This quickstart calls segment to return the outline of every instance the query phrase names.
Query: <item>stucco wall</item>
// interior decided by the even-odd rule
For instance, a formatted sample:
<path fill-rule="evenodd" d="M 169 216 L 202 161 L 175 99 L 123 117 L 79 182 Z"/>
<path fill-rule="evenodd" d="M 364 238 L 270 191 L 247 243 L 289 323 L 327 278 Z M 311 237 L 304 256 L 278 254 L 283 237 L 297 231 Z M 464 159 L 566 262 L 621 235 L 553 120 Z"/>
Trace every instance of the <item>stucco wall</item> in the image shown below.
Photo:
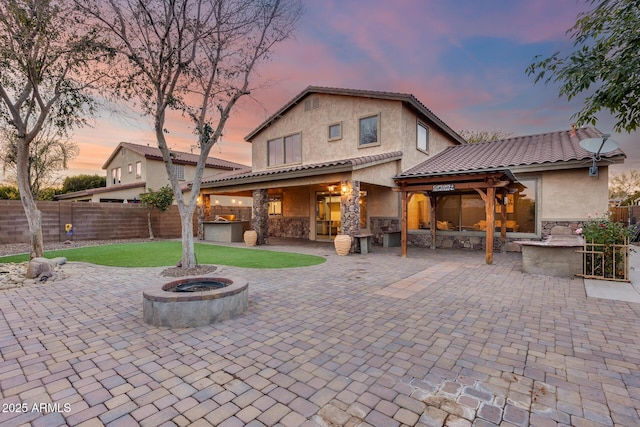
<path fill-rule="evenodd" d="M 319 98 L 319 107 L 305 112 L 304 101 L 292 108 L 272 125 L 256 136 L 252 143 L 252 163 L 254 172 L 267 169 L 267 141 L 276 138 L 301 132 L 302 156 L 302 163 L 307 164 L 382 153 L 400 149 L 401 129 L 397 124 L 401 123 L 402 107 L 401 102 L 320 94 L 310 96 Z M 380 145 L 358 148 L 358 134 L 359 118 L 380 113 Z M 328 125 L 342 123 L 342 138 L 334 141 L 328 141 Z"/>
<path fill-rule="evenodd" d="M 589 215 L 593 216 L 597 214 L 601 215 L 608 210 L 608 167 L 599 167 L 599 177 L 588 177 L 588 167 L 583 168 L 560 171 L 546 171 L 542 176 L 541 206 L 539 212 L 541 221 L 566 220 L 586 219 Z"/>
<path fill-rule="evenodd" d="M 402 132 L 403 136 L 402 147 L 403 154 L 401 164 L 401 171 L 406 170 L 422 162 L 450 146 L 456 145 L 450 138 L 443 133 L 434 125 L 425 119 L 417 116 L 414 111 L 405 107 L 403 112 L 402 121 Z M 428 144 L 428 153 L 417 149 L 417 132 L 418 120 L 429 129 Z"/>
<path fill-rule="evenodd" d="M 429 128 L 429 155 L 416 149 L 416 129 L 418 117 L 413 110 L 404 106 L 401 101 L 374 99 L 338 95 L 314 94 L 305 99 L 318 97 L 319 101 L 319 108 L 305 111 L 305 102 L 300 103 L 290 109 L 287 113 L 257 135 L 252 142 L 252 163 L 254 171 L 261 171 L 270 168 L 267 164 L 267 141 L 273 139 L 294 134 L 301 133 L 302 156 L 302 164 L 307 164 L 384 153 L 399 150 L 403 151 L 402 169 L 406 169 L 441 151 L 453 142 L 423 117 L 421 121 Z M 363 147 L 358 145 L 359 118 L 380 114 L 380 144 Z M 328 141 L 328 126 L 340 122 L 342 126 L 342 139 Z"/>
<path fill-rule="evenodd" d="M 365 186 L 361 187 L 367 192 L 367 209 L 368 217 L 400 217 L 400 193 L 394 192 L 387 188 L 375 186 Z"/>

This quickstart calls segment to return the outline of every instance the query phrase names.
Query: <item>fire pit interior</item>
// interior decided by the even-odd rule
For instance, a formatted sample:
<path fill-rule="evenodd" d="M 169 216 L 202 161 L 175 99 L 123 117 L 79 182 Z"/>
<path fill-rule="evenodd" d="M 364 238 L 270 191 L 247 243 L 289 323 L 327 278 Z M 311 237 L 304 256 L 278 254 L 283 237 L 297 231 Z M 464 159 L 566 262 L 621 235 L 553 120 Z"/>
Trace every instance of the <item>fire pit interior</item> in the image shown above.
<path fill-rule="evenodd" d="M 156 326 L 163 326 L 175 328 L 194 327 L 207 325 L 228 319 L 244 311 L 248 305 L 248 281 L 238 278 L 198 277 L 177 280 L 169 283 L 155 285 L 143 290 L 143 316 L 146 323 Z"/>
<path fill-rule="evenodd" d="M 193 281 L 189 281 L 178 284 L 166 290 L 172 292 L 198 292 L 211 290 L 223 288 L 229 284 L 222 281 L 217 280 L 201 279 L 194 279 Z"/>

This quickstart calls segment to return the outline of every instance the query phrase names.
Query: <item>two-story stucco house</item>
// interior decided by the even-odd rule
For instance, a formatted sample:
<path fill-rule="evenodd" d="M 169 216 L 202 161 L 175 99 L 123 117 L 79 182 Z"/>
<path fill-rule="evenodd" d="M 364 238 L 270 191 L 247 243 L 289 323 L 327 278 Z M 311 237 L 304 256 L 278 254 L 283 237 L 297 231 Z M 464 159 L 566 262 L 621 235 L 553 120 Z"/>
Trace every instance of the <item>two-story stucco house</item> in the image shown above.
<path fill-rule="evenodd" d="M 121 142 L 105 162 L 102 168 L 106 171 L 106 187 L 81 191 L 57 196 L 58 200 L 101 202 L 134 202 L 140 198 L 140 194 L 150 190 L 157 190 L 169 183 L 166 168 L 159 148 L 125 142 Z M 179 181 L 184 182 L 183 189 L 188 192 L 187 183 L 192 181 L 194 177 L 198 158 L 196 154 L 177 151 L 172 151 L 174 169 Z M 233 171 L 245 171 L 250 170 L 248 166 L 212 157 L 208 157 L 203 176 L 208 177 Z M 251 200 L 247 200 L 250 206 Z"/>
<path fill-rule="evenodd" d="M 231 173 L 206 179 L 202 182 L 202 193 L 205 205 L 209 194 L 224 193 L 254 197 L 254 228 L 265 227 L 263 237 L 270 236 L 301 238 L 315 240 L 331 240 L 338 234 L 357 234 L 360 229 L 368 229 L 375 234 L 391 228 L 399 231 L 400 206 L 398 194 L 392 191 L 395 175 L 416 165 L 448 147 L 467 143 L 461 137 L 413 96 L 407 94 L 318 87 L 308 87 L 260 125 L 245 138 L 252 144 L 252 172 Z M 265 218 L 261 226 L 260 214 Z"/>
<path fill-rule="evenodd" d="M 495 242 L 502 247 L 517 250 L 518 246 L 507 244 L 510 240 L 542 238 L 556 225 L 575 227 L 590 216 L 607 210 L 608 164 L 624 162 L 625 154 L 619 149 L 597 155 L 598 174 L 589 174 L 594 155 L 581 147 L 580 140 L 602 138 L 602 134 L 594 128 L 573 129 L 470 145 L 413 96 L 408 94 L 318 87 L 308 87 L 245 137 L 252 145 L 252 170 L 224 174 L 204 180 L 201 191 L 206 205 L 210 194 L 220 193 L 254 197 L 253 226 L 265 241 L 268 235 L 330 241 L 337 233 L 355 235 L 367 228 L 379 244 L 387 231 L 401 232 L 404 255 L 407 246 L 487 248 L 488 259 Z"/>

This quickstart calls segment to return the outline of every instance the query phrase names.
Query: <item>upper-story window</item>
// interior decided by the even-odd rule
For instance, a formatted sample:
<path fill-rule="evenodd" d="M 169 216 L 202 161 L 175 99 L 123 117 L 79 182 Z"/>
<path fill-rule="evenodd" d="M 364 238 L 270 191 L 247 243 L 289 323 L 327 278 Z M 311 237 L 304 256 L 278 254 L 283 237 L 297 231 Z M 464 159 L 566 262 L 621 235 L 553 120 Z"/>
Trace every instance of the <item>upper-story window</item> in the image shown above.
<path fill-rule="evenodd" d="M 120 167 L 116 168 L 113 168 L 112 171 L 112 183 L 113 185 L 122 183 L 121 182 L 121 168 Z"/>
<path fill-rule="evenodd" d="M 137 161 L 136 164 L 136 178 L 140 178 L 142 174 L 142 166 L 141 161 Z"/>
<path fill-rule="evenodd" d="M 268 160 L 268 166 L 274 166 L 288 164 L 301 163 L 301 134 L 297 133 L 289 136 L 274 139 L 267 142 Z"/>
<path fill-rule="evenodd" d="M 380 144 L 379 136 L 380 132 L 380 114 L 364 117 L 359 119 L 359 145 L 362 146 L 375 145 Z"/>
<path fill-rule="evenodd" d="M 174 164 L 176 163 L 172 164 L 172 169 L 174 174 L 178 180 L 183 180 L 185 179 L 184 174 L 184 165 L 180 164 Z"/>
<path fill-rule="evenodd" d="M 329 141 L 333 141 L 338 140 L 342 138 L 342 123 L 340 122 L 338 123 L 332 124 L 328 126 L 328 139 Z"/>
<path fill-rule="evenodd" d="M 418 121 L 417 126 L 417 148 L 422 151 L 428 153 L 429 147 L 429 128 Z"/>

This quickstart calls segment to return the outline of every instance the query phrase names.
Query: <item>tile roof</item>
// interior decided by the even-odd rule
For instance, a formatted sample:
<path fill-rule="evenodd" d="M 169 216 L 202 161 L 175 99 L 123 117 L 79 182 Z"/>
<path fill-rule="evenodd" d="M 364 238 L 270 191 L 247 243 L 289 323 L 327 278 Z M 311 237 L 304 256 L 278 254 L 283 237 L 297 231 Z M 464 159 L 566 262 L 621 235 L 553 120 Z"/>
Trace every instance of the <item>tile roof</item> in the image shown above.
<path fill-rule="evenodd" d="M 412 106 L 417 111 L 436 125 L 443 131 L 461 144 L 467 144 L 464 139 L 431 111 L 413 95 L 404 93 L 351 89 L 314 86 L 309 86 L 300 93 L 271 116 L 245 137 L 245 141 L 249 141 L 267 127 L 276 121 L 290 109 L 299 103 L 307 96 L 315 93 L 322 94 L 349 96 L 389 100 L 400 101 Z"/>
<path fill-rule="evenodd" d="M 146 158 L 162 161 L 163 159 L 161 150 L 157 147 L 153 147 L 125 142 L 121 142 L 104 164 L 102 169 L 106 168 L 120 148 L 123 147 L 128 149 Z M 248 166 L 241 164 L 224 160 L 214 157 L 208 157 L 206 163 L 206 167 L 228 170 L 233 170 L 241 168 L 247 168 Z M 177 154 L 173 162 L 180 164 L 185 164 L 196 165 L 198 160 L 198 154 L 184 152 L 171 150 L 171 152 Z"/>
<path fill-rule="evenodd" d="M 572 131 L 568 130 L 503 139 L 496 141 L 455 146 L 449 147 L 431 158 L 401 173 L 398 178 L 406 177 L 447 174 L 458 172 L 467 172 L 534 165 L 554 164 L 566 162 L 591 160 L 592 155 L 578 144 L 582 139 L 591 138 L 598 138 L 602 136 L 601 132 L 593 127 L 576 129 L 575 137 L 571 135 Z M 602 158 L 627 157 L 619 148 L 613 151 L 601 155 Z"/>
<path fill-rule="evenodd" d="M 313 175 L 327 172 L 327 169 L 339 169 L 352 170 L 371 165 L 380 162 L 386 162 L 402 159 L 402 151 L 394 151 L 392 152 L 346 159 L 309 164 L 298 165 L 275 169 L 269 169 L 262 171 L 254 172 L 248 171 L 234 171 L 226 173 L 222 173 L 211 177 L 203 178 L 202 183 L 203 188 L 208 184 L 227 182 L 232 186 L 234 180 L 259 180 L 260 178 L 273 177 L 277 179 L 285 179 L 287 174 L 300 173 L 303 175 Z"/>
<path fill-rule="evenodd" d="M 61 200 L 79 197 L 82 197 L 95 194 L 99 194 L 140 187 L 145 187 L 147 182 L 141 181 L 132 183 L 115 185 L 82 190 L 74 192 L 57 195 L 54 198 L 57 200 Z"/>

